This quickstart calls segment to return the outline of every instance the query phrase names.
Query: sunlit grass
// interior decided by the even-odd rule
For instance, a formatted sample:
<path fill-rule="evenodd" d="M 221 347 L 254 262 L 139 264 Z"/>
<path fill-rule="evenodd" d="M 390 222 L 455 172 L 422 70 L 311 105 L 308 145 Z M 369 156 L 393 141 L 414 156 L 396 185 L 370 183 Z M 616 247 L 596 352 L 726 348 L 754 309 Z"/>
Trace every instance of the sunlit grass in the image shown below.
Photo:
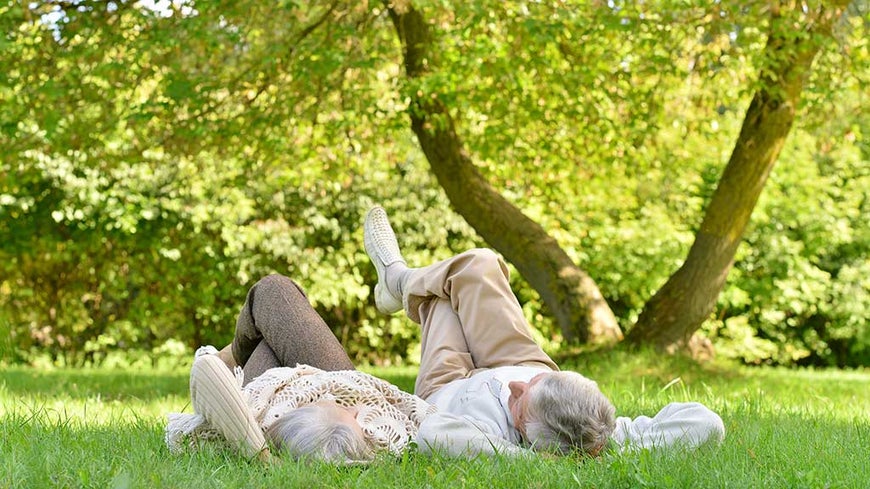
<path fill-rule="evenodd" d="M 97 370 L 4 368 L 0 385 L 0 487 L 533 487 L 867 487 L 870 456 L 870 372 L 825 371 L 748 368 L 716 364 L 700 366 L 688 361 L 615 351 L 562 360 L 562 364 L 596 379 L 617 406 L 619 415 L 653 414 L 670 401 L 697 400 L 721 413 L 728 431 L 724 445 L 693 452 L 609 454 L 594 460 L 557 459 L 515 460 L 484 458 L 464 462 L 412 454 L 398 460 L 385 459 L 368 467 L 340 468 L 283 461 L 269 467 L 247 462 L 220 448 L 209 448 L 197 453 L 171 456 L 162 442 L 166 412 L 189 411 L 186 371 Z M 366 369 L 408 390 L 413 389 L 414 368 Z"/>

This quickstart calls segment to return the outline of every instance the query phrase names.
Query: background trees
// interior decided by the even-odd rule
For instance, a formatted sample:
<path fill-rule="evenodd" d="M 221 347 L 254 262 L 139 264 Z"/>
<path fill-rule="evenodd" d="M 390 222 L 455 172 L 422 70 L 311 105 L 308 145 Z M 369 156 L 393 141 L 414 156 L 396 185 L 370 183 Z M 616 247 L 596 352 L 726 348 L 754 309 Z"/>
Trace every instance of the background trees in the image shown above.
<path fill-rule="evenodd" d="M 791 129 L 804 84 L 818 52 L 831 35 L 831 28 L 842 16 L 846 2 L 842 1 L 808 12 L 807 8 L 772 6 L 767 39 L 759 70 L 758 87 L 747 110 L 734 150 L 713 194 L 686 260 L 680 268 L 646 305 L 629 339 L 636 344 L 650 343 L 666 348 L 685 343 L 711 313 L 733 263 L 735 254 L 753 210 Z"/>
<path fill-rule="evenodd" d="M 544 343 L 557 348 L 567 337 L 589 337 L 582 321 L 552 319 L 590 311 L 547 290 L 552 265 L 525 266 L 548 241 L 563 265 L 586 272 L 628 334 L 645 304 L 684 260 L 736 141 L 752 95 L 762 92 L 769 32 L 783 32 L 789 41 L 819 41 L 819 53 L 803 92 L 795 123 L 734 257 L 734 266 L 702 329 L 723 353 L 752 362 L 859 364 L 868 360 L 868 186 L 866 2 L 855 2 L 834 25 L 832 37 L 805 37 L 806 17 L 781 29 L 772 25 L 769 5 L 645 4 L 397 3 L 326 2 L 262 4 L 254 2 L 160 3 L 153 5 L 78 1 L 2 5 L 0 136 L 0 325 L 8 330 L 7 357 L 26 361 L 46 352 L 72 361 L 99 360 L 112 350 L 171 348 L 173 338 L 190 344 L 227 341 L 246 288 L 261 274 L 274 270 L 301 278 L 313 301 L 357 357 L 387 361 L 413 355 L 416 332 L 405 320 L 376 318 L 367 287 L 375 278 L 360 247 L 362 214 L 374 201 L 389 208 L 413 263 L 441 258 L 472 245 L 494 245 L 518 266 L 515 289 Z M 466 195 L 467 209 L 455 202 L 463 187 L 450 188 L 431 155 L 422 136 L 407 120 L 424 117 L 427 99 L 441 111 L 425 121 L 457 135 L 464 164 L 482 184 Z M 425 74 L 407 77 L 402 40 L 388 11 L 411 5 L 432 33 Z M 528 217 L 499 220 L 484 195 L 501 195 L 504 206 Z M 509 244 L 521 221 L 541 235 L 533 244 Z M 476 229 L 446 206 L 445 194 Z"/>
<path fill-rule="evenodd" d="M 409 114 L 412 128 L 435 175 L 454 207 L 490 245 L 505 255 L 540 294 L 559 324 L 566 340 L 577 340 L 585 342 L 612 342 L 622 339 L 622 333 L 613 314 L 593 280 L 582 270 L 576 266 L 555 240 L 538 224 L 530 219 L 495 190 L 475 167 L 460 138 L 450 109 L 441 98 L 445 95 L 439 87 L 427 87 L 426 83 L 435 68 L 434 40 L 426 19 L 408 1 L 396 5 L 385 2 L 395 29 L 401 41 L 406 75 L 413 86 L 423 81 L 422 86 L 410 92 Z"/>

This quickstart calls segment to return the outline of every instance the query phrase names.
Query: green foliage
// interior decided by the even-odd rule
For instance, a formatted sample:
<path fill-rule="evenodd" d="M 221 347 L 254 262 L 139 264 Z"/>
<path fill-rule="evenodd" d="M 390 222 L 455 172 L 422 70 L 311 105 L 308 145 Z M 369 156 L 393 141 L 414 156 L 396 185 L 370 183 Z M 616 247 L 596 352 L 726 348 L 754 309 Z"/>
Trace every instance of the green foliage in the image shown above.
<path fill-rule="evenodd" d="M 402 81 L 399 45 L 382 5 L 353 2 L 223 2 L 177 3 L 156 12 L 135 3 L 14 2 L 0 6 L 0 323 L 6 362 L 101 363 L 126 350 L 170 356 L 179 344 L 228 343 L 247 288 L 266 273 L 281 272 L 298 280 L 356 361 L 389 364 L 412 360 L 418 343 L 417 327 L 402 317 L 384 319 L 375 313 L 370 288 L 376 277 L 362 249 L 362 218 L 370 205 L 381 202 L 390 212 L 411 264 L 423 264 L 484 243 L 447 206 L 406 124 L 408 90 L 436 94 L 448 104 L 467 149 L 480 169 L 503 194 L 546 228 L 596 281 L 626 328 L 683 258 L 732 147 L 754 84 L 769 13 L 764 5 L 728 6 L 713 2 L 589 3 L 577 5 L 501 2 L 418 2 L 436 37 L 439 71 L 413 84 Z M 868 363 L 868 161 L 866 96 L 868 47 L 866 2 L 856 2 L 815 69 L 798 123 L 765 191 L 718 308 L 704 329 L 725 354 L 750 362 L 856 365 Z M 515 273 L 513 286 L 541 341 L 555 351 L 562 341 L 533 290 Z"/>
<path fill-rule="evenodd" d="M 722 346 L 729 354 L 751 362 L 770 360 L 781 363 L 817 363 L 839 366 L 870 363 L 870 347 L 865 340 L 868 334 L 867 319 L 870 315 L 870 282 L 868 278 L 870 248 L 867 191 L 870 186 L 870 171 L 860 162 L 867 157 L 853 147 L 848 150 L 813 149 L 813 136 L 804 132 L 785 157 L 793 164 L 777 169 L 754 217 L 755 224 L 738 259 L 735 272 L 730 278 L 730 286 L 720 301 L 719 319 L 708 323 L 708 331 L 723 339 Z"/>

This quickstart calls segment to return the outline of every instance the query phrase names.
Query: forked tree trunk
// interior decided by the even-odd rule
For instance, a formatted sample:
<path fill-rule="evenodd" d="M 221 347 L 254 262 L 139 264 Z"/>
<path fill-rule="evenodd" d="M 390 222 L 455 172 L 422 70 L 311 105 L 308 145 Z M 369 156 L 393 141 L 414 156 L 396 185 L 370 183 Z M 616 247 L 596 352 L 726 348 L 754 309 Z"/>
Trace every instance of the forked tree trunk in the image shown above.
<path fill-rule="evenodd" d="M 804 31 L 796 31 L 798 12 L 780 12 L 776 6 L 772 6 L 773 17 L 765 50 L 766 64 L 760 70 L 761 88 L 756 92 L 746 113 L 743 125 L 730 159 L 708 206 L 702 223 L 684 264 L 647 303 L 636 324 L 629 333 L 627 340 L 632 343 L 652 345 L 669 351 L 683 346 L 711 314 L 733 263 L 735 254 L 753 210 L 792 126 L 803 85 L 821 44 L 820 39 L 830 35 L 833 22 L 841 15 L 847 2 L 841 0 L 828 7 L 823 7 L 803 25 Z"/>
<path fill-rule="evenodd" d="M 433 171 L 455 210 L 492 246 L 509 260 L 540 295 L 553 314 L 566 340 L 596 343 L 614 342 L 622 339 L 622 334 L 614 315 L 593 280 L 577 266 L 546 231 L 493 189 L 466 154 L 448 109 L 434 93 L 413 93 L 409 113 L 413 130 Z M 429 28 L 421 14 L 408 1 L 384 1 L 403 46 L 406 75 L 412 81 L 424 76 L 433 63 Z"/>

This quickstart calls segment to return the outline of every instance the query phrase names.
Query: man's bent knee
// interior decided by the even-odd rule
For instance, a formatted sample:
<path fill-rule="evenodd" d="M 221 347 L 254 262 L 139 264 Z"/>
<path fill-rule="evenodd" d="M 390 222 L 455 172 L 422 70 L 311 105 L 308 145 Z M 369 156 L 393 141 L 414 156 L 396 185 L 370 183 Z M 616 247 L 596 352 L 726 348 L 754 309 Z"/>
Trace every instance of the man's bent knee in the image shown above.
<path fill-rule="evenodd" d="M 509 276 L 508 268 L 502 257 L 492 250 L 487 248 L 475 248 L 465 253 L 474 265 L 484 273 L 490 273 L 497 272 L 507 277 Z"/>

